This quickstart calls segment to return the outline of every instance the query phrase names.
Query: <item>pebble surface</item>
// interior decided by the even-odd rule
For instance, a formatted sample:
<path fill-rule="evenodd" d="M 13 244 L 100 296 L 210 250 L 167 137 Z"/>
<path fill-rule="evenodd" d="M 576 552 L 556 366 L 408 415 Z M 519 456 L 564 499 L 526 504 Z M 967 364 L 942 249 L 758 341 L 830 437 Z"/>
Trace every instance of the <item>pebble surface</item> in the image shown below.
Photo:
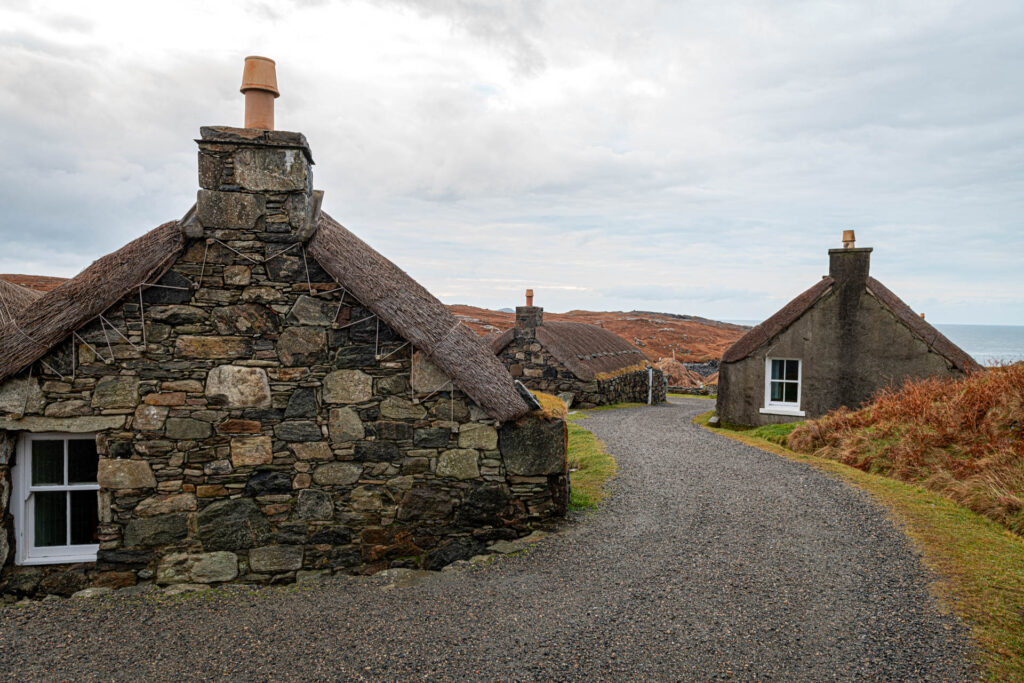
<path fill-rule="evenodd" d="M 693 426 L 689 418 L 711 406 L 706 400 L 676 400 L 662 407 L 597 412 L 581 423 L 605 441 L 621 468 L 608 503 L 522 554 L 506 555 L 489 564 L 439 573 L 402 573 L 368 578 L 330 577 L 321 582 L 249 592 L 235 587 L 169 597 L 119 595 L 0 608 L 0 676 L 7 679 L 154 680 L 231 678 L 245 680 L 328 678 L 346 680 L 874 680 L 957 681 L 977 678 L 966 628 L 955 617 L 942 613 L 928 591 L 929 575 L 904 536 L 868 496 L 807 466 L 754 449 Z"/>

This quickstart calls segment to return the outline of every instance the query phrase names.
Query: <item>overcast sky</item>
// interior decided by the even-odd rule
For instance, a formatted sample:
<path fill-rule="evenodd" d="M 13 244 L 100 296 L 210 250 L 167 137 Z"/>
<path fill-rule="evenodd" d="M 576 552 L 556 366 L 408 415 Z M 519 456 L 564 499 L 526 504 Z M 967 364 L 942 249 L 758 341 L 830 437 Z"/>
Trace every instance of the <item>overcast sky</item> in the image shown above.
<path fill-rule="evenodd" d="M 244 56 L 260 53 L 278 62 L 277 126 L 307 134 L 315 159 L 315 187 L 326 190 L 324 209 L 446 301 L 497 308 L 519 304 L 527 286 L 547 310 L 655 310 L 729 319 L 763 319 L 828 271 L 827 249 L 840 246 L 842 229 L 855 228 L 859 246 L 873 246 L 872 273 L 933 322 L 1024 324 L 1024 2 L 1016 1 L 700 2 L 593 0 L 373 2 L 45 2 L 0 0 L 0 271 L 71 276 L 102 255 L 189 209 L 197 188 L 195 138 L 201 125 L 242 125 L 243 98 L 238 92 Z"/>

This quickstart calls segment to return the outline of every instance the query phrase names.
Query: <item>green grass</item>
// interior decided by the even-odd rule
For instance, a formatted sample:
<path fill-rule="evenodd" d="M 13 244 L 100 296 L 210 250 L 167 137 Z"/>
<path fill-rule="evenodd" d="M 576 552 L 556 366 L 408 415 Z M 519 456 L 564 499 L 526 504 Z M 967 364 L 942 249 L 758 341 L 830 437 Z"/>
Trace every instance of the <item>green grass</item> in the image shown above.
<path fill-rule="evenodd" d="M 568 458 L 570 470 L 576 470 L 570 472 L 571 491 L 570 496 L 570 508 L 578 510 L 595 508 L 607 496 L 606 483 L 617 473 L 617 466 L 613 457 L 606 451 L 603 443 L 587 430 L 569 421 L 567 425 L 569 441 L 568 448 Z"/>
<path fill-rule="evenodd" d="M 696 398 L 710 400 L 714 400 L 718 397 L 715 395 L 692 394 L 686 393 L 671 393 L 671 392 L 666 395 L 670 397 L 683 398 Z"/>
<path fill-rule="evenodd" d="M 769 440 L 755 436 L 762 428 L 739 432 L 728 429 L 707 427 L 707 420 L 714 412 L 710 411 L 695 418 L 695 422 L 725 436 L 793 460 L 807 463 L 866 491 L 882 504 L 920 550 L 925 563 L 940 578 L 930 587 L 942 604 L 956 613 L 967 623 L 978 646 L 986 681 L 1024 680 L 1024 540 L 992 521 L 922 487 L 860 470 L 829 459 L 800 454 Z M 767 429 L 763 434 L 778 436 Z"/>
<path fill-rule="evenodd" d="M 758 427 L 747 432 L 748 436 L 765 440 L 784 447 L 788 436 L 801 422 L 795 423 L 773 424 Z"/>

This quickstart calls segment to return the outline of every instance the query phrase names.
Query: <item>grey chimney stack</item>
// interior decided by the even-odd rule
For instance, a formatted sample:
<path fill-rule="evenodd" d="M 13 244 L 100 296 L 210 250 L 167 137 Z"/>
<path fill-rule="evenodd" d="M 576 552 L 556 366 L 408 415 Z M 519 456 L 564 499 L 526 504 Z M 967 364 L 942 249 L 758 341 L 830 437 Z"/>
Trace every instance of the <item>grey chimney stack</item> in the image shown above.
<path fill-rule="evenodd" d="M 526 306 L 518 306 L 516 309 L 516 318 L 514 335 L 516 339 L 525 339 L 530 340 L 535 339 L 536 333 L 536 328 L 542 324 L 543 318 L 543 308 L 535 306 L 533 306 L 533 289 L 526 289 Z"/>

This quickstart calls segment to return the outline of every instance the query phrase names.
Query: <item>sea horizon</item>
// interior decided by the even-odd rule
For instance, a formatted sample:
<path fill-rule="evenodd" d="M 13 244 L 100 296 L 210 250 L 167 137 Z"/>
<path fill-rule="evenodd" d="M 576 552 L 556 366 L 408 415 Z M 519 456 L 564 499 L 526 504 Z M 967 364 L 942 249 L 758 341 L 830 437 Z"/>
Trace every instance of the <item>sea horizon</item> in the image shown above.
<path fill-rule="evenodd" d="M 937 323 L 930 323 L 950 340 L 961 348 L 980 364 L 988 367 L 1024 361 L 1024 325 L 986 325 L 955 323 Z M 762 321 L 731 319 L 722 322 L 744 325 L 756 325 Z"/>

